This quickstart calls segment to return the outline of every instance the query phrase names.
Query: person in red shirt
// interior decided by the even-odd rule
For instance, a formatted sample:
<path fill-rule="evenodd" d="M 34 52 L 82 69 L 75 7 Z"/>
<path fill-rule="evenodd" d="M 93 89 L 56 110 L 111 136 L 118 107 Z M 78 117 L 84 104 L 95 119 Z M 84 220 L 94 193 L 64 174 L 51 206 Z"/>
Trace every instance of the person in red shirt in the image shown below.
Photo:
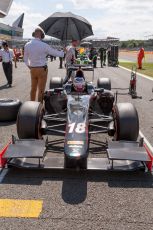
<path fill-rule="evenodd" d="M 144 48 L 142 48 L 144 47 L 140 48 L 138 55 L 138 69 L 142 69 L 142 61 L 145 56 L 144 53 Z"/>

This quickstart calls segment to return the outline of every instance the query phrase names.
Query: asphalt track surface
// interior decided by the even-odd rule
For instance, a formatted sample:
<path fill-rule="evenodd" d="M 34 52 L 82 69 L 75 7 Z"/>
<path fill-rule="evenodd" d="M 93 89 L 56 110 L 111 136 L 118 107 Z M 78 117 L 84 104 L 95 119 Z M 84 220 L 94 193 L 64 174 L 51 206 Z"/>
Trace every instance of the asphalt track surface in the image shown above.
<path fill-rule="evenodd" d="M 138 56 L 137 52 L 129 52 L 131 51 L 127 52 L 121 51 L 119 54 L 119 60 L 122 62 L 133 62 L 137 63 L 137 54 Z M 143 62 L 152 63 L 153 63 L 153 54 L 145 54 L 145 60 L 143 60 Z"/>
<path fill-rule="evenodd" d="M 43 207 L 41 215 L 38 219 L 15 218 L 0 218 L 0 229 L 18 230 L 51 229 L 98 229 L 122 230 L 127 229 L 134 230 L 145 229 L 143 230 L 153 229 L 153 194 L 152 190 L 153 184 L 153 180 L 152 176 L 142 172 L 132 173 L 85 172 L 81 172 L 35 171 L 31 171 L 15 169 L 10 169 L 0 184 L 0 199 L 24 199 L 43 200 Z M 132 100 L 129 95 L 119 96 L 119 102 L 127 101 L 134 103 L 138 111 L 140 119 L 140 129 L 153 146 L 153 121 L 152 117 L 153 111 L 153 102 L 148 101 L 153 97 L 152 90 L 153 82 L 142 77 L 138 77 L 138 94 L 144 98 Z M 23 63 L 19 63 L 18 68 L 14 70 L 14 82 L 11 90 L 1 86 L 6 82 L 0 66 L 0 98 L 6 97 L 19 98 L 23 101 L 29 100 L 30 78 L 28 70 Z M 107 67 L 102 69 L 98 67 L 95 71 L 95 82 L 98 77 L 110 77 L 112 81 L 112 88 L 128 88 L 130 77 L 130 72 L 118 68 Z M 0 123 L 0 143 L 5 144 L 9 141 L 12 133 L 16 135 L 16 129 L 15 124 Z M 61 76 L 65 75 L 65 70 L 58 70 L 58 62 L 49 63 L 49 72 L 48 79 L 54 76 Z M 101 140 L 101 136 L 97 136 L 97 140 Z M 121 92 L 127 92 L 126 90 Z"/>

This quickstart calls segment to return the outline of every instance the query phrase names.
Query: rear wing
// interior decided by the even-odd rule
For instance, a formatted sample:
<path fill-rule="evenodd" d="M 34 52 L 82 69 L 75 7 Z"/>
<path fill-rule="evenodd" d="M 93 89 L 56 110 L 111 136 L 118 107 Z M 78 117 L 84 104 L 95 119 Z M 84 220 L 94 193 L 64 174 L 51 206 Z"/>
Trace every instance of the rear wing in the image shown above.
<path fill-rule="evenodd" d="M 92 65 L 85 65 L 79 64 L 76 64 L 68 66 L 68 69 L 72 71 L 77 71 L 75 70 L 82 69 L 84 71 L 94 71 L 94 69 Z"/>
<path fill-rule="evenodd" d="M 67 67 L 67 69 L 71 71 L 78 71 L 76 70 L 80 69 L 84 71 L 89 71 L 93 73 L 92 78 L 92 83 L 94 80 L 94 69 L 92 65 L 86 65 L 78 64 L 74 64 Z"/>

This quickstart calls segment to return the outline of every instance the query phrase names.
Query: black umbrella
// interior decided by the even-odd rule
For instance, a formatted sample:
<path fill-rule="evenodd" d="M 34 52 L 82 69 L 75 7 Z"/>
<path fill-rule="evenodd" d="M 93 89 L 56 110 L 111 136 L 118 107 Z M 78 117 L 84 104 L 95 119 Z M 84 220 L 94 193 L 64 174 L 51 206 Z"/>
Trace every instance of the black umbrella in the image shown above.
<path fill-rule="evenodd" d="M 87 37 L 93 35 L 92 27 L 90 23 L 84 18 L 80 16 L 74 14 L 70 12 L 64 13 L 58 12 L 53 14 L 45 20 L 38 25 L 43 29 L 46 34 L 47 35 L 60 39 L 64 41 L 69 40 L 82 40 L 82 39 Z"/>

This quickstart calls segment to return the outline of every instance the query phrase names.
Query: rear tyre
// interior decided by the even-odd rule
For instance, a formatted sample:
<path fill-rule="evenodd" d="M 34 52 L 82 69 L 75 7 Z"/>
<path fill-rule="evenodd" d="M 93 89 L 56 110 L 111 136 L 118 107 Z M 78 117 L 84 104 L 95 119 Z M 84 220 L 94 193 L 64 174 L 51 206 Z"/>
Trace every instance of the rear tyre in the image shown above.
<path fill-rule="evenodd" d="M 21 105 L 22 104 L 20 100 L 16 99 L 3 98 L 5 99 L 0 99 L 0 120 L 1 122 L 10 121 L 16 121 L 17 116 L 19 109 Z"/>
<path fill-rule="evenodd" d="M 139 133 L 139 120 L 137 111 L 135 107 L 130 103 L 119 103 L 114 106 L 113 111 L 114 120 L 115 132 L 114 138 L 116 141 L 120 140 L 135 141 L 137 140 Z"/>
<path fill-rule="evenodd" d="M 50 82 L 49 89 L 59 88 L 63 87 L 63 79 L 59 77 L 55 77 L 51 78 Z"/>
<path fill-rule="evenodd" d="M 41 129 L 41 124 L 44 111 L 43 110 L 43 106 L 40 102 L 26 101 L 21 107 L 18 114 L 17 121 L 17 129 L 18 137 L 21 139 L 40 139 L 42 138 Z"/>
<path fill-rule="evenodd" d="M 111 80 L 108 78 L 98 78 L 97 84 L 97 88 L 103 88 L 107 90 L 111 90 Z"/>

